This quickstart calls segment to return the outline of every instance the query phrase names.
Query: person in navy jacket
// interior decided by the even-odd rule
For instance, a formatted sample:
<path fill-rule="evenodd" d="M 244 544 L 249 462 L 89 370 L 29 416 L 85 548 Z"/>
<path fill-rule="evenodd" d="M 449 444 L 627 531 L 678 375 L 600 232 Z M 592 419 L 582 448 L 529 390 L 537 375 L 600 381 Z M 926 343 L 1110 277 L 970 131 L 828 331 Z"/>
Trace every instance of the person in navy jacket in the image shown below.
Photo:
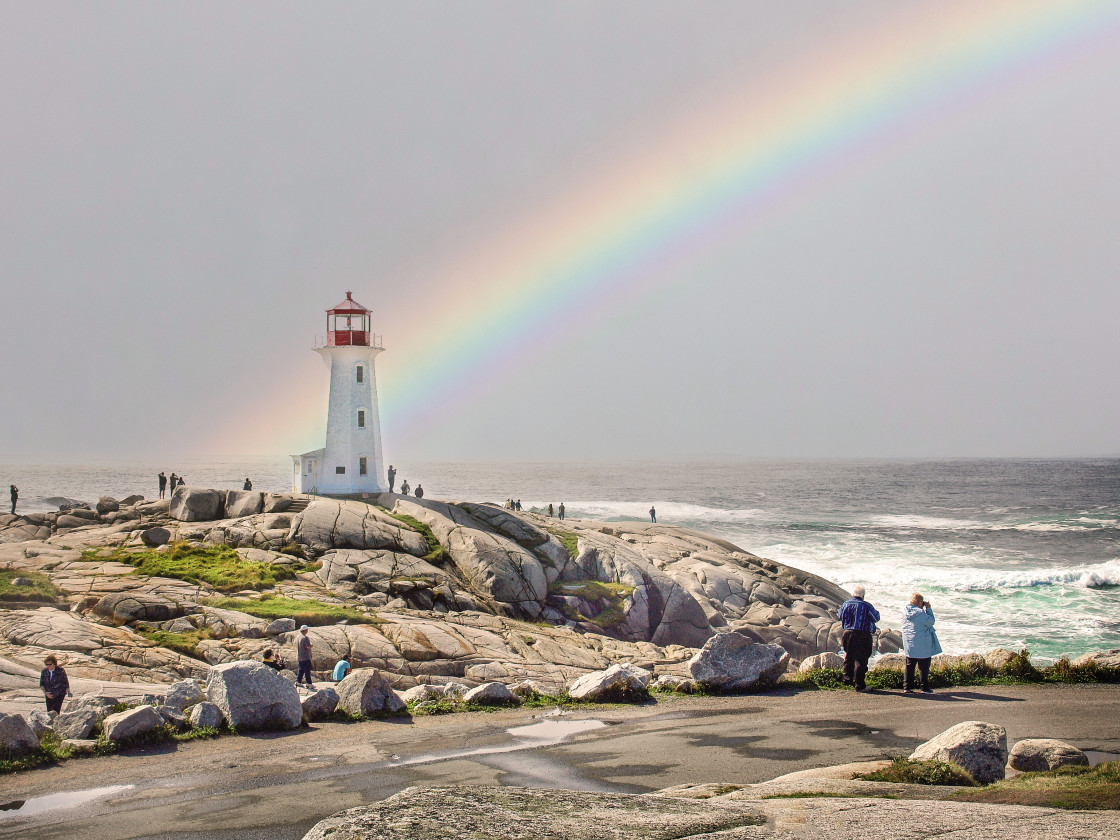
<path fill-rule="evenodd" d="M 865 590 L 863 586 L 856 586 L 853 590 L 853 597 L 845 602 L 839 610 L 839 617 L 843 627 L 842 642 L 845 654 L 843 683 L 847 685 L 854 685 L 857 691 L 864 691 L 869 659 L 873 649 L 873 638 L 880 615 L 876 609 L 865 600 Z"/>
<path fill-rule="evenodd" d="M 67 676 L 65 670 L 58 665 L 57 659 L 53 654 L 49 654 L 44 660 L 45 668 L 41 671 L 40 686 L 44 693 L 48 712 L 60 713 L 62 705 L 70 689 Z"/>

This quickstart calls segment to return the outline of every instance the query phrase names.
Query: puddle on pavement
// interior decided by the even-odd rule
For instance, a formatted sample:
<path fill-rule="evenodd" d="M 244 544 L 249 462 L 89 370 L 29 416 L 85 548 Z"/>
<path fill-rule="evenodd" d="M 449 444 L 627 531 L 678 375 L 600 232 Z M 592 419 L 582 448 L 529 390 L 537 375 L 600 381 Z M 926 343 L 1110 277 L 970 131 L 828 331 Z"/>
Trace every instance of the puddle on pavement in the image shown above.
<path fill-rule="evenodd" d="M 505 730 L 517 740 L 511 744 L 493 747 L 483 747 L 470 749 L 424 754 L 401 760 L 393 760 L 392 766 L 398 767 L 464 758 L 514 752 L 555 745 L 575 735 L 606 727 L 605 723 L 598 720 L 562 720 L 552 719 Z"/>
<path fill-rule="evenodd" d="M 1090 766 L 1097 766 L 1098 764 L 1116 761 L 1120 761 L 1120 754 L 1108 752 L 1086 750 L 1085 754 L 1089 761 Z"/>
<path fill-rule="evenodd" d="M 116 785 L 83 790 L 58 793 L 0 804 L 0 820 L 35 815 L 52 810 L 76 807 L 100 798 L 132 789 L 135 785 Z"/>

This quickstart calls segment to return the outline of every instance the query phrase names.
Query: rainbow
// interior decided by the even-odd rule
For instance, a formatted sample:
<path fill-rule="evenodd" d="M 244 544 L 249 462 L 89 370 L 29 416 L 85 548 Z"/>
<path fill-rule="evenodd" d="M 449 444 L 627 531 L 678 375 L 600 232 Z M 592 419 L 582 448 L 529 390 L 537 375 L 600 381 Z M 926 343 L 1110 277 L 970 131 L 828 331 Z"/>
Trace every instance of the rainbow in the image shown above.
<path fill-rule="evenodd" d="M 426 425 L 425 420 L 504 378 L 513 368 L 561 336 L 611 317 L 619 308 L 673 282 L 690 260 L 750 231 L 752 221 L 815 192 L 832 175 L 913 134 L 913 127 L 942 122 L 966 111 L 969 100 L 1047 72 L 1081 55 L 1116 45 L 1120 29 L 1119 0 L 948 0 L 915 8 L 908 6 L 858 36 L 811 56 L 795 55 L 790 66 L 724 98 L 714 107 L 681 116 L 678 128 L 651 143 L 546 207 L 433 273 L 431 282 L 416 281 L 424 323 L 381 325 L 393 355 L 378 364 L 380 399 L 387 443 L 398 443 Z M 361 301 L 377 297 L 358 289 L 354 293 Z"/>

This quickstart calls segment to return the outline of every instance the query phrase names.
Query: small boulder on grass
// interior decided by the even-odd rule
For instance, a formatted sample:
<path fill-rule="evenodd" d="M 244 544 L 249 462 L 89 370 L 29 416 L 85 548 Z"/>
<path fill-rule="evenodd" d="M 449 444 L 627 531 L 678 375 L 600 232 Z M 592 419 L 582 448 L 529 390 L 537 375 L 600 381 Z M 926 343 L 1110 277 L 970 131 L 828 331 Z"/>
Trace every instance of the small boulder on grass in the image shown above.
<path fill-rule="evenodd" d="M 0 752 L 11 755 L 16 755 L 40 749 L 40 741 L 26 720 L 21 715 L 0 713 Z"/>
<path fill-rule="evenodd" d="M 499 682 L 489 682 L 481 685 L 467 692 L 463 698 L 464 703 L 482 705 L 513 705 L 517 700 L 507 686 Z"/>
<path fill-rule="evenodd" d="M 152 706 L 141 706 L 106 717 L 103 723 L 103 729 L 106 739 L 110 741 L 126 741 L 164 725 L 164 718 Z"/>
<path fill-rule="evenodd" d="M 575 680 L 568 688 L 568 693 L 571 699 L 579 701 L 632 702 L 648 699 L 648 686 L 653 673 L 630 663 L 613 665 L 602 671 L 588 673 Z"/>
<path fill-rule="evenodd" d="M 256 661 L 245 660 L 213 666 L 208 673 L 206 693 L 207 699 L 218 707 L 231 727 L 237 730 L 282 729 L 293 729 L 301 726 L 303 715 L 299 693 L 295 686 L 268 666 Z"/>
<path fill-rule="evenodd" d="M 224 720 L 223 713 L 217 705 L 207 701 L 202 701 L 191 708 L 189 718 L 191 725 L 196 728 L 211 728 L 216 729 L 220 728 Z"/>
<path fill-rule="evenodd" d="M 46 732 L 53 731 L 53 721 L 50 714 L 40 709 L 36 709 L 28 714 L 27 721 L 30 727 L 36 736 L 40 736 Z"/>
<path fill-rule="evenodd" d="M 338 707 L 352 715 L 371 716 L 383 713 L 395 714 L 404 710 L 406 705 L 402 698 L 398 695 L 378 669 L 362 668 L 353 670 L 335 687 L 339 697 Z"/>
<path fill-rule="evenodd" d="M 1037 772 L 1053 770 L 1063 766 L 1089 766 L 1087 755 L 1079 749 L 1063 741 L 1054 739 L 1026 739 L 1017 742 L 1011 750 L 1008 763 L 1011 768 L 1023 772 Z"/>
<path fill-rule="evenodd" d="M 168 689 L 164 703 L 168 706 L 180 711 L 199 702 L 203 697 L 203 693 L 197 682 L 192 679 L 185 679 L 172 684 Z"/>
<path fill-rule="evenodd" d="M 939 761 L 962 766 L 979 784 L 987 784 L 1003 779 L 1008 756 L 1006 729 L 1002 726 L 980 721 L 966 721 L 952 727 L 919 746 L 910 756 L 911 761 Z"/>
<path fill-rule="evenodd" d="M 92 707 L 85 707 L 59 714 L 53 721 L 53 730 L 63 739 L 76 739 L 80 740 L 89 738 L 99 718 L 98 710 Z"/>
<path fill-rule="evenodd" d="M 445 689 L 442 685 L 421 684 L 408 689 L 400 694 L 401 699 L 407 703 L 421 703 L 433 700 L 442 699 L 445 695 Z"/>

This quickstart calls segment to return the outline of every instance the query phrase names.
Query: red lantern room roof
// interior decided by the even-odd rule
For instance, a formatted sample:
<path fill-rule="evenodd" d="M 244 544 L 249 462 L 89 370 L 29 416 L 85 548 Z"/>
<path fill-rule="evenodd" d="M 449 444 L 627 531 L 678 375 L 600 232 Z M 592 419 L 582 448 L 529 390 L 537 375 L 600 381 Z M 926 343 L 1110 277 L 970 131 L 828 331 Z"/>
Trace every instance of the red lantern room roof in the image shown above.
<path fill-rule="evenodd" d="M 328 314 L 343 314 L 368 313 L 371 311 L 352 299 L 352 292 L 346 291 L 346 299 L 327 311 Z"/>

